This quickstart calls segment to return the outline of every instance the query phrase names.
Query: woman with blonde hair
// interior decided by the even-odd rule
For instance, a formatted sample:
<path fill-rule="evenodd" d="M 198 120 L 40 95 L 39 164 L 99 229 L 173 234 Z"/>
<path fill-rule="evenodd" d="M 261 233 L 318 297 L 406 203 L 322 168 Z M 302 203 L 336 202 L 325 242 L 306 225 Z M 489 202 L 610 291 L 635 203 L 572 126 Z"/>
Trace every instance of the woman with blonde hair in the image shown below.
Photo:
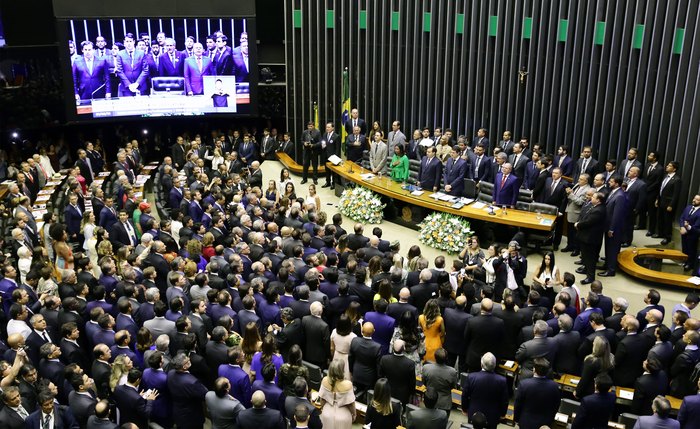
<path fill-rule="evenodd" d="M 215 255 L 215 251 L 214 247 L 215 237 L 211 232 L 206 232 L 202 238 L 202 255 L 207 262 L 209 262 L 211 257 Z"/>
<path fill-rule="evenodd" d="M 380 378 L 375 384 L 373 398 L 367 409 L 365 420 L 365 424 L 371 425 L 371 429 L 394 429 L 401 425 L 401 407 L 394 407 L 391 400 L 391 388 L 387 378 Z"/>
<path fill-rule="evenodd" d="M 319 392 L 322 410 L 321 419 L 324 427 L 336 429 L 352 429 L 352 424 L 356 417 L 355 398 L 352 382 L 345 379 L 345 361 L 338 359 L 332 361 L 329 367 L 328 375 L 323 378 Z"/>
<path fill-rule="evenodd" d="M 610 344 L 606 338 L 602 336 L 596 336 L 593 342 L 592 348 L 592 352 L 584 358 L 581 378 L 573 395 L 579 399 L 591 394 L 594 392 L 594 380 L 599 374 L 611 372 L 614 367 L 614 357 L 611 351 Z"/>
<path fill-rule="evenodd" d="M 80 227 L 80 232 L 84 237 L 83 248 L 87 253 L 88 247 L 88 241 L 94 238 L 95 221 L 96 219 L 94 213 L 90 210 L 86 210 L 83 214 Z"/>
<path fill-rule="evenodd" d="M 118 355 L 114 360 L 112 364 L 111 372 L 109 380 L 109 387 L 113 393 L 117 386 L 125 384 L 126 382 L 129 371 L 133 368 L 133 363 L 129 357 L 125 355 Z"/>
<path fill-rule="evenodd" d="M 441 315 L 437 299 L 429 299 L 425 305 L 423 313 L 419 316 L 418 321 L 421 328 L 425 336 L 425 345 L 426 353 L 424 359 L 425 362 L 435 362 L 435 351 L 442 347 L 445 335 L 445 330 L 444 321 Z"/>

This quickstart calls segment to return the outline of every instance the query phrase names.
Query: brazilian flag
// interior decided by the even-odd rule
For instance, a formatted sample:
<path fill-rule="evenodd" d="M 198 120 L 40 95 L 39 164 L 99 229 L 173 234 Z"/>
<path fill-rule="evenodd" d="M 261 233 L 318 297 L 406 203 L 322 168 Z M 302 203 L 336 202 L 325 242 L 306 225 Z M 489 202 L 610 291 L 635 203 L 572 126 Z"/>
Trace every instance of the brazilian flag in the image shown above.
<path fill-rule="evenodd" d="M 349 75 L 348 70 L 346 67 L 343 73 L 343 88 L 342 86 L 343 94 L 342 114 L 341 125 L 342 123 L 341 132 L 341 139 L 344 144 L 348 136 L 346 130 L 345 125 L 349 119 L 349 115 L 351 110 L 350 96 L 349 85 Z"/>

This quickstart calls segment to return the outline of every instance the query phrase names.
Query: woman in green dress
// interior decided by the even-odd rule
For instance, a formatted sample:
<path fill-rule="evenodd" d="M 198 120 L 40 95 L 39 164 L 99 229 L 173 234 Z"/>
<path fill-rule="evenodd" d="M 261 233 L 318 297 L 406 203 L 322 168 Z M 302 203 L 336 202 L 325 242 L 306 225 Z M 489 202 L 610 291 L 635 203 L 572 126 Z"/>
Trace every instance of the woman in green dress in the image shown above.
<path fill-rule="evenodd" d="M 394 148 L 394 154 L 391 160 L 390 166 L 391 170 L 390 176 L 392 180 L 399 182 L 405 182 L 409 175 L 409 161 L 405 153 L 404 145 L 398 144 Z"/>

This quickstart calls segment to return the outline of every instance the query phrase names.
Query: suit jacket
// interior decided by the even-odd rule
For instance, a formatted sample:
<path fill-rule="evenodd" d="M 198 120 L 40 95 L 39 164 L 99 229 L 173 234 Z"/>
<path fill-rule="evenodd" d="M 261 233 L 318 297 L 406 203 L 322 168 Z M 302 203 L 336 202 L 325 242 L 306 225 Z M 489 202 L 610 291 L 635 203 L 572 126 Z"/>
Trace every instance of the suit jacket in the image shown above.
<path fill-rule="evenodd" d="M 214 391 L 210 391 L 205 395 L 205 399 L 212 423 L 212 429 L 237 429 L 236 422 L 238 415 L 246 408 L 236 399 L 229 395 L 222 398 L 217 396 Z"/>
<path fill-rule="evenodd" d="M 427 301 L 433 298 L 436 298 L 437 290 L 437 285 L 434 283 L 420 283 L 415 286 L 410 287 L 410 303 L 416 307 L 419 314 L 422 314 L 424 308 Z"/>
<path fill-rule="evenodd" d="M 100 212 L 99 221 L 99 225 L 104 228 L 111 233 L 112 228 L 114 224 L 118 222 L 118 219 L 115 213 L 107 207 L 104 207 Z"/>
<path fill-rule="evenodd" d="M 69 204 L 64 207 L 64 222 L 69 236 L 80 233 L 80 226 L 82 219 L 82 211 L 80 211 L 71 205 Z"/>
<path fill-rule="evenodd" d="M 99 419 L 97 416 L 93 415 L 88 418 L 86 429 L 117 429 L 118 427 L 117 425 L 109 420 Z"/>
<path fill-rule="evenodd" d="M 368 147 L 366 138 L 364 134 L 355 135 L 350 133 L 347 138 L 345 143 L 346 147 L 346 155 L 348 160 L 358 163 L 362 159 L 363 151 Z"/>
<path fill-rule="evenodd" d="M 184 69 L 185 85 L 187 94 L 199 95 L 203 94 L 204 87 L 203 84 L 203 76 L 215 75 L 215 71 L 211 59 L 203 55 L 201 59 L 202 66 L 200 71 L 197 62 L 196 57 L 191 57 L 184 60 Z"/>
<path fill-rule="evenodd" d="M 543 203 L 545 198 L 545 189 L 547 181 L 550 177 L 550 173 L 548 169 L 538 170 L 538 174 L 534 181 L 534 187 L 532 188 L 533 194 L 533 200 L 537 202 Z"/>
<path fill-rule="evenodd" d="M 467 415 L 471 419 L 475 412 L 481 412 L 485 415 L 488 426 L 495 428 L 500 420 L 500 416 L 506 416 L 509 399 L 508 385 L 504 376 L 492 372 L 482 371 L 469 373 L 466 379 L 466 385 L 463 386 L 461 403 L 462 409 Z"/>
<path fill-rule="evenodd" d="M 562 171 L 563 176 L 570 177 L 572 176 L 574 165 L 573 159 L 569 156 L 565 154 L 560 166 L 560 159 L 563 158 L 559 156 L 555 156 L 552 165 L 555 167 L 559 167 Z"/>
<path fill-rule="evenodd" d="M 189 428 L 201 428 L 205 421 L 204 412 L 202 405 L 208 389 L 193 375 L 187 372 L 183 373 L 172 370 L 168 372 L 168 389 L 172 397 L 173 411 L 172 415 L 173 421 L 177 422 L 178 427 Z"/>
<path fill-rule="evenodd" d="M 519 185 L 517 177 L 510 173 L 505 179 L 503 183 L 503 173 L 497 173 L 493 188 L 493 204 L 498 205 L 515 206 L 517 201 L 519 190 L 518 192 Z"/>
<path fill-rule="evenodd" d="M 85 427 L 90 416 L 94 414 L 97 401 L 91 394 L 89 395 L 81 394 L 75 391 L 69 392 L 69 403 L 70 409 L 74 416 L 80 427 Z M 81 368 L 85 368 L 82 365 Z"/>
<path fill-rule="evenodd" d="M 69 408 L 61 405 L 54 405 L 53 417 L 54 415 L 53 424 L 53 429 L 79 429 L 80 427 Z M 42 412 L 40 408 L 38 410 L 30 414 L 25 421 L 25 425 L 27 429 L 42 429 Z"/>
<path fill-rule="evenodd" d="M 649 194 L 648 200 L 651 202 L 655 201 L 656 197 L 659 193 L 660 187 L 665 174 L 664 169 L 664 165 L 658 161 L 653 167 L 650 163 L 646 165 L 643 170 L 643 177 L 646 183 Z"/>
<path fill-rule="evenodd" d="M 536 165 L 533 161 L 529 161 L 525 167 L 525 176 L 523 181 L 523 185 L 526 189 L 533 190 L 537 179 L 540 173 L 540 171 Z"/>
<path fill-rule="evenodd" d="M 378 369 L 381 357 L 381 345 L 371 339 L 360 337 L 356 337 L 351 342 L 348 360 L 351 374 L 352 373 L 354 382 L 366 388 L 373 388 L 375 383 L 378 378 Z"/>
<path fill-rule="evenodd" d="M 3 424 L 6 429 L 25 429 L 25 421 L 21 418 L 19 414 L 5 405 L 0 411 L 0 420 Z"/>
<path fill-rule="evenodd" d="M 158 64 L 158 68 L 157 72 L 159 76 L 170 77 L 182 77 L 184 74 L 184 60 L 188 57 L 180 52 L 173 52 L 173 60 L 171 60 L 169 54 L 165 52 L 160 54 Z"/>
<path fill-rule="evenodd" d="M 491 176 L 491 169 L 492 159 L 486 155 L 482 155 L 480 162 L 476 156 L 474 156 L 472 163 L 469 165 L 467 177 L 473 180 L 477 183 L 483 180 L 489 181 L 489 179 Z"/>
<path fill-rule="evenodd" d="M 360 128 L 360 134 L 362 135 L 366 135 L 367 131 L 367 125 L 364 119 L 358 118 L 357 120 L 357 124 Z M 349 119 L 345 122 L 344 126 L 348 135 L 349 136 L 353 134 L 353 119 L 351 118 L 347 118 Z"/>
<path fill-rule="evenodd" d="M 572 425 L 572 429 L 606 429 L 614 411 L 616 398 L 614 392 L 607 392 L 605 393 L 594 393 L 583 398 Z"/>
<path fill-rule="evenodd" d="M 612 373 L 614 382 L 616 386 L 629 387 L 634 387 L 635 382 L 639 376 L 641 376 L 643 371 L 642 364 L 646 358 L 649 349 L 649 345 L 645 337 L 638 334 L 632 335 L 627 334 L 618 344 L 615 353 L 615 368 Z"/>
<path fill-rule="evenodd" d="M 589 158 L 585 171 L 583 171 L 583 165 L 584 159 L 579 157 L 575 164 L 573 175 L 573 182 L 577 183 L 580 175 L 584 173 L 589 174 L 589 184 L 591 184 L 593 179 L 595 175 L 598 171 L 598 161 L 593 158 Z"/>
<path fill-rule="evenodd" d="M 103 398 L 108 398 L 110 394 L 109 381 L 111 373 L 111 367 L 109 364 L 95 360 L 92 365 L 92 375 L 97 393 L 98 397 Z"/>
<path fill-rule="evenodd" d="M 520 365 L 521 371 L 520 373 L 521 379 L 531 377 L 533 374 L 534 359 L 541 357 L 546 358 L 550 363 L 555 361 L 558 349 L 558 342 L 552 338 L 544 337 L 537 337 L 522 343 L 516 353 L 515 359 Z"/>
<path fill-rule="evenodd" d="M 128 385 L 121 385 L 116 387 L 112 397 L 116 405 L 120 412 L 120 424 L 127 422 L 133 423 L 140 427 L 147 427 L 150 414 L 152 407 L 153 401 L 148 401 L 139 395 L 138 390 Z"/>
<path fill-rule="evenodd" d="M 215 72 L 216 76 L 227 76 L 233 74 L 233 70 L 234 64 L 232 56 L 228 49 L 224 49 L 222 53 L 217 49 L 214 54 L 213 60 Z"/>
<path fill-rule="evenodd" d="M 148 76 L 148 65 L 143 51 L 137 50 L 133 50 L 131 58 L 126 50 L 118 52 L 116 68 L 115 72 L 120 82 L 119 87 L 119 96 L 132 96 L 136 94 L 127 87 L 133 83 L 138 83 L 138 89 L 143 95 L 147 95 L 146 81 Z"/>
<path fill-rule="evenodd" d="M 491 352 L 495 354 L 497 358 L 500 354 L 501 344 L 504 334 L 504 321 L 492 315 L 479 315 L 468 320 L 466 326 L 464 335 L 467 352 L 465 360 L 470 371 L 479 371 L 481 367 L 480 361 L 482 356 L 487 352 Z"/>
<path fill-rule="evenodd" d="M 542 377 L 534 377 L 523 380 L 520 384 L 515 396 L 514 405 L 514 421 L 518 423 L 520 428 L 525 429 L 538 429 L 544 425 L 551 425 L 558 410 L 561 396 L 557 384 L 552 380 Z"/>
<path fill-rule="evenodd" d="M 526 169 L 530 162 L 530 159 L 522 153 L 518 155 L 517 164 L 515 162 L 515 153 L 509 156 L 508 162 L 512 164 L 513 168 L 512 173 L 518 178 L 520 183 L 524 183 L 523 182 L 526 176 Z"/>
<path fill-rule="evenodd" d="M 687 205 L 683 210 L 680 216 L 679 221 L 679 226 L 684 226 L 685 222 L 688 222 L 689 226 L 685 228 L 687 232 L 685 236 L 685 239 L 695 243 L 700 235 L 700 208 L 696 209 L 692 216 L 690 213 L 693 208 L 693 205 Z"/>
<path fill-rule="evenodd" d="M 249 72 L 248 68 L 250 65 L 246 67 L 244 56 L 239 45 L 239 47 L 232 49 L 232 55 L 234 66 L 233 71 L 236 77 L 236 82 L 247 82 L 249 78 Z"/>
<path fill-rule="evenodd" d="M 659 416 L 655 414 L 650 416 L 642 416 L 638 419 L 633 428 L 634 429 L 654 428 L 655 429 L 680 429 L 680 423 L 676 420 L 670 417 L 664 418 L 659 417 Z"/>
<path fill-rule="evenodd" d="M 605 229 L 606 210 L 604 204 L 599 204 L 593 207 L 580 217 L 577 227 L 577 239 L 582 243 L 591 246 L 591 248 L 595 248 L 599 249 L 602 242 Z"/>
<path fill-rule="evenodd" d="M 674 360 L 670 370 L 670 375 L 671 379 L 670 386 L 670 394 L 679 398 L 693 394 L 697 391 L 697 386 L 691 382 L 691 375 L 695 366 L 700 358 L 700 350 L 694 350 L 686 349 Z"/>
<path fill-rule="evenodd" d="M 622 234 L 626 224 L 629 220 L 627 216 L 628 210 L 627 197 L 625 193 L 622 189 L 619 189 L 610 195 L 606 202 L 606 231 L 611 231 L 615 234 Z"/>
<path fill-rule="evenodd" d="M 260 146 L 261 158 L 270 160 L 275 159 L 274 153 L 278 148 L 277 142 L 273 136 L 269 135 L 267 137 L 263 137 Z"/>
<path fill-rule="evenodd" d="M 90 363 L 90 359 L 85 350 L 78 345 L 67 340 L 63 338 L 60 343 L 61 355 L 61 360 L 67 365 L 71 363 L 76 363 L 82 368 L 88 369 Z"/>
<path fill-rule="evenodd" d="M 293 396 L 289 396 L 285 398 L 285 413 L 290 419 L 290 428 L 296 428 L 296 423 L 293 417 L 294 411 L 298 405 L 304 405 L 308 410 L 310 416 L 308 426 L 309 429 L 322 429 L 322 424 L 320 417 L 319 410 L 306 398 L 295 397 Z"/>
<path fill-rule="evenodd" d="M 304 359 L 317 365 L 323 368 L 327 367 L 327 362 L 330 356 L 330 331 L 327 323 L 319 317 L 307 315 L 302 318 L 301 325 L 304 337 L 307 340 L 304 342 L 303 353 Z"/>
<path fill-rule="evenodd" d="M 108 65 L 103 58 L 93 58 L 91 70 L 88 66 L 85 59 L 82 55 L 72 63 L 72 72 L 75 94 L 79 96 L 81 100 L 90 100 L 94 98 L 104 98 L 106 93 L 111 94 L 111 85 Z"/>
<path fill-rule="evenodd" d="M 152 401 L 151 411 L 150 415 L 151 419 L 157 422 L 168 423 L 170 422 L 171 407 L 170 395 L 167 384 L 167 373 L 162 370 L 155 370 L 148 368 L 143 373 L 140 389 L 148 390 L 149 389 L 158 389 L 159 395 L 156 399 Z"/>
<path fill-rule="evenodd" d="M 456 161 L 452 158 L 448 159 L 445 165 L 443 175 L 443 182 L 445 186 L 450 184 L 451 188 L 450 195 L 457 196 L 462 196 L 464 189 L 464 181 L 467 171 L 467 162 L 459 156 Z"/>
<path fill-rule="evenodd" d="M 682 184 L 679 173 L 676 173 L 671 179 L 670 178 L 664 187 L 663 182 L 666 177 L 662 178 L 661 186 L 663 186 L 663 189 L 660 188 L 660 192 L 658 198 L 658 205 L 660 208 L 667 207 L 672 207 L 674 211 L 678 206 Z"/>
<path fill-rule="evenodd" d="M 450 353 L 460 355 L 464 352 L 464 346 L 463 342 L 464 338 L 463 334 L 465 330 L 467 322 L 472 316 L 472 315 L 463 310 L 455 308 L 446 308 L 443 316 L 446 333 L 443 348 Z"/>
<path fill-rule="evenodd" d="M 544 197 L 543 202 L 546 204 L 552 205 L 558 208 L 559 212 L 563 213 L 566 210 L 567 196 L 566 192 L 567 182 L 561 178 L 558 182 L 556 187 L 552 190 L 553 181 L 551 177 L 548 177 L 545 183 L 544 192 Z"/>
<path fill-rule="evenodd" d="M 390 316 L 376 312 L 367 312 L 365 315 L 364 321 L 373 323 L 375 331 L 372 339 L 381 345 L 381 352 L 383 356 L 389 353 L 389 344 L 392 338 L 394 331 L 395 320 Z"/>
<path fill-rule="evenodd" d="M 666 395 L 668 388 L 668 377 L 664 371 L 660 371 L 655 374 L 645 373 L 637 379 L 634 385 L 635 391 L 631 407 L 631 412 L 638 415 L 651 415 L 653 412 L 651 407 L 654 399 L 657 395 Z"/>
<path fill-rule="evenodd" d="M 227 364 L 223 364 L 218 367 L 218 376 L 227 378 L 231 385 L 230 394 L 239 401 L 246 407 L 250 407 L 250 403 L 252 394 L 250 378 L 248 375 L 240 366 Z"/>
<path fill-rule="evenodd" d="M 276 429 L 286 429 L 286 423 L 280 411 L 269 408 L 263 408 L 259 409 L 253 408 L 249 408 L 239 413 L 237 421 L 238 427 L 243 428 Z"/>
<path fill-rule="evenodd" d="M 426 155 L 421 161 L 418 179 L 422 188 L 428 191 L 440 188 L 440 184 L 442 173 L 442 164 L 438 158 L 436 157 L 429 159 Z"/>
<path fill-rule="evenodd" d="M 628 184 L 625 191 L 627 196 L 629 211 L 631 213 L 638 213 L 646 209 L 648 195 L 647 186 L 644 180 L 637 178 L 632 184 Z"/>
<path fill-rule="evenodd" d="M 374 171 L 375 170 L 382 172 L 386 165 L 387 160 L 388 148 L 387 144 L 382 141 L 379 142 L 373 141 L 370 144 L 369 157 L 370 165 L 370 169 Z"/>
<path fill-rule="evenodd" d="M 684 398 L 679 411 L 677 418 L 681 426 L 685 429 L 696 429 L 700 428 L 700 395 L 689 395 Z"/>
<path fill-rule="evenodd" d="M 447 365 L 440 365 L 433 363 L 429 363 L 423 366 L 422 375 L 422 380 L 426 388 L 434 388 L 438 395 L 436 407 L 445 410 L 450 410 L 452 406 L 451 390 L 458 384 L 458 374 L 455 368 Z"/>
<path fill-rule="evenodd" d="M 448 420 L 448 414 L 445 410 L 437 409 L 420 408 L 409 412 L 407 418 L 407 422 L 408 429 L 447 429 Z"/>
<path fill-rule="evenodd" d="M 387 378 L 391 388 L 392 396 L 400 401 L 405 407 L 415 390 L 415 363 L 410 359 L 404 355 L 389 354 L 382 357 L 379 364 L 379 376 Z"/>

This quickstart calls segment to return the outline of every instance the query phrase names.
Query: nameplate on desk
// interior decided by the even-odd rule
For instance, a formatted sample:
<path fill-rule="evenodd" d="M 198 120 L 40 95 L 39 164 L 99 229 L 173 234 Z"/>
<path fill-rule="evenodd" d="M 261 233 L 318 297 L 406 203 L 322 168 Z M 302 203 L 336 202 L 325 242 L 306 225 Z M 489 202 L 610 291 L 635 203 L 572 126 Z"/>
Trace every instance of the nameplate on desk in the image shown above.
<path fill-rule="evenodd" d="M 41 190 L 36 194 L 39 196 L 46 195 L 50 195 L 54 192 L 56 192 L 52 189 L 48 190 Z"/>
<path fill-rule="evenodd" d="M 633 400 L 634 396 L 634 392 L 629 390 L 621 389 L 619 391 L 619 397 L 623 399 L 629 400 Z"/>
<path fill-rule="evenodd" d="M 61 181 L 51 181 L 46 183 L 46 186 L 57 186 L 61 184 Z"/>
<path fill-rule="evenodd" d="M 568 423 L 568 415 L 561 413 L 557 412 L 555 416 L 555 421 L 563 423 Z"/>
<path fill-rule="evenodd" d="M 569 381 L 572 385 L 578 385 L 580 381 L 580 379 L 578 378 L 570 378 Z"/>
<path fill-rule="evenodd" d="M 107 177 L 112 173 L 108 172 L 100 172 L 99 174 L 98 172 L 98 177 Z"/>

